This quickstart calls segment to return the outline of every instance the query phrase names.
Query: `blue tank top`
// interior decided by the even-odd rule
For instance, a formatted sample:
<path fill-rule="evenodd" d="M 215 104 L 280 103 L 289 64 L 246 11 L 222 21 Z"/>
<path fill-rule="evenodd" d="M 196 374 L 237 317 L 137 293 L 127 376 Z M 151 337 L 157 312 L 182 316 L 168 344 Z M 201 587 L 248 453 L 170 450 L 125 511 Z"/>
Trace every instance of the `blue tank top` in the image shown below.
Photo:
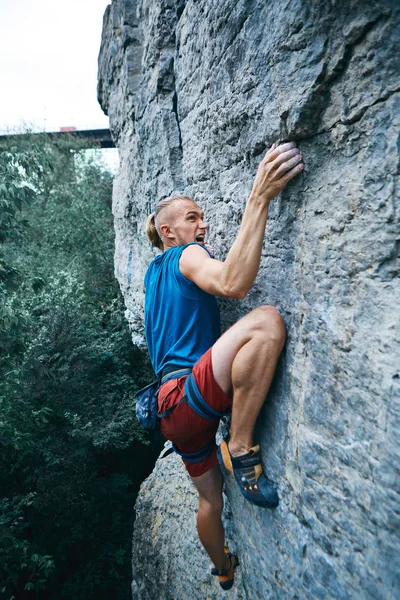
<path fill-rule="evenodd" d="M 155 372 L 158 377 L 167 366 L 192 367 L 205 352 L 213 345 L 220 335 L 220 313 L 216 298 L 204 291 L 183 275 L 179 269 L 179 262 L 182 252 L 188 245 L 171 248 L 159 255 L 152 261 L 147 270 L 144 281 L 146 290 L 145 299 L 145 331 L 150 357 Z M 205 247 L 199 244 L 204 250 L 208 251 Z"/>

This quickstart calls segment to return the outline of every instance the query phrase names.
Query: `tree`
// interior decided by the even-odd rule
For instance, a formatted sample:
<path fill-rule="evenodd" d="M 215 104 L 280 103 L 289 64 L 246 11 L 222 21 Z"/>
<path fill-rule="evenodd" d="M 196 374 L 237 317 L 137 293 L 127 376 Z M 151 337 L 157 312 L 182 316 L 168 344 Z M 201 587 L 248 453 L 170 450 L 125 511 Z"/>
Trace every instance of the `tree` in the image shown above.
<path fill-rule="evenodd" d="M 1 484 L 0 577 L 4 598 L 119 598 L 130 598 L 130 536 L 127 522 L 132 522 L 134 498 L 140 483 L 152 468 L 154 455 L 134 416 L 133 393 L 151 377 L 147 358 L 132 345 L 124 316 L 123 302 L 113 274 L 113 235 L 111 205 L 112 175 L 100 164 L 97 156 L 84 154 L 69 141 L 64 147 L 53 147 L 43 138 L 28 135 L 21 143 L 0 152 L 0 170 L 2 177 L 0 204 L 4 209 L 0 225 L 2 247 L 0 291 L 3 298 L 0 326 L 1 375 L 0 390 L 0 478 Z"/>

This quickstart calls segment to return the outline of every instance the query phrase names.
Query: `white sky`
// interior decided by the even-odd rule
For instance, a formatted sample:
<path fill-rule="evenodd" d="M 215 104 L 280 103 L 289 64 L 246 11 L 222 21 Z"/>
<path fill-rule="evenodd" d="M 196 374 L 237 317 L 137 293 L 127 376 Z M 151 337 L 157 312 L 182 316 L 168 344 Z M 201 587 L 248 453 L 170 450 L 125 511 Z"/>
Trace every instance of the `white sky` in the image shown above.
<path fill-rule="evenodd" d="M 106 7 L 112 0 L 0 0 L 0 73 L 1 77 L 0 114 L 0 131 L 4 133 L 26 123 L 38 130 L 59 130 L 60 126 L 73 126 L 83 129 L 108 127 L 108 119 L 102 111 L 96 100 L 97 62 L 101 39 L 102 19 Z"/>
<path fill-rule="evenodd" d="M 28 127 L 36 131 L 58 131 L 61 126 L 74 126 L 78 129 L 107 128 L 109 124 L 97 101 L 96 93 L 97 79 L 97 60 L 101 42 L 102 20 L 105 9 L 112 0 L 0 0 L 0 133 L 8 133 Z M 104 154 L 118 154 L 115 150 Z"/>

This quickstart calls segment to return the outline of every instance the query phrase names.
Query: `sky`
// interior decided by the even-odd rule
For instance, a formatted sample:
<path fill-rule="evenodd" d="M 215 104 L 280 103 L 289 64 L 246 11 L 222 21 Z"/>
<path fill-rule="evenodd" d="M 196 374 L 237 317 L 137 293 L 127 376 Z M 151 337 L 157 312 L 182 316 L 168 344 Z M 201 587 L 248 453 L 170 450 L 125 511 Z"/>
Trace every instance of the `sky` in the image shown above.
<path fill-rule="evenodd" d="M 0 0 L 0 134 L 8 133 L 28 127 L 36 131 L 58 131 L 60 127 L 73 126 L 79 129 L 108 128 L 108 118 L 101 110 L 96 98 L 98 52 L 100 48 L 103 13 L 112 0 Z"/>

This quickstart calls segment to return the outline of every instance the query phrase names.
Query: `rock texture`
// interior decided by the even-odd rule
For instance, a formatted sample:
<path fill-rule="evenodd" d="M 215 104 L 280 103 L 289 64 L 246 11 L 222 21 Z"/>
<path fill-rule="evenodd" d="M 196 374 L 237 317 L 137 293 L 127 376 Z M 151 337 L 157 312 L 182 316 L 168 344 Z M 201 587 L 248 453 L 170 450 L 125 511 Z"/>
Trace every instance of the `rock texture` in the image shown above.
<path fill-rule="evenodd" d="M 398 1 L 202 0 L 114 0 L 106 10 L 99 64 L 99 101 L 110 118 L 110 127 L 120 152 L 120 169 L 113 189 L 116 236 L 115 270 L 125 297 L 134 343 L 143 344 L 143 275 L 154 254 L 143 233 L 144 221 L 160 198 L 178 190 L 190 194 L 203 206 L 211 226 L 209 239 L 219 259 L 223 259 L 235 237 L 256 168 L 266 148 L 275 140 L 296 139 L 305 161 L 306 171 L 274 201 L 267 227 L 260 273 L 246 301 L 221 303 L 226 325 L 261 303 L 277 305 L 287 324 L 288 341 L 271 393 L 259 419 L 258 434 L 267 471 L 279 484 L 282 501 L 277 511 L 264 511 L 246 504 L 228 480 L 227 488 L 232 514 L 231 538 L 240 551 L 242 578 L 230 598 L 263 599 L 394 599 L 400 597 L 399 568 L 399 470 L 400 422 L 399 243 L 400 7 Z M 176 457 L 159 462 L 138 498 L 133 552 L 134 598 L 145 600 L 221 598 L 195 534 L 195 498 Z"/>

